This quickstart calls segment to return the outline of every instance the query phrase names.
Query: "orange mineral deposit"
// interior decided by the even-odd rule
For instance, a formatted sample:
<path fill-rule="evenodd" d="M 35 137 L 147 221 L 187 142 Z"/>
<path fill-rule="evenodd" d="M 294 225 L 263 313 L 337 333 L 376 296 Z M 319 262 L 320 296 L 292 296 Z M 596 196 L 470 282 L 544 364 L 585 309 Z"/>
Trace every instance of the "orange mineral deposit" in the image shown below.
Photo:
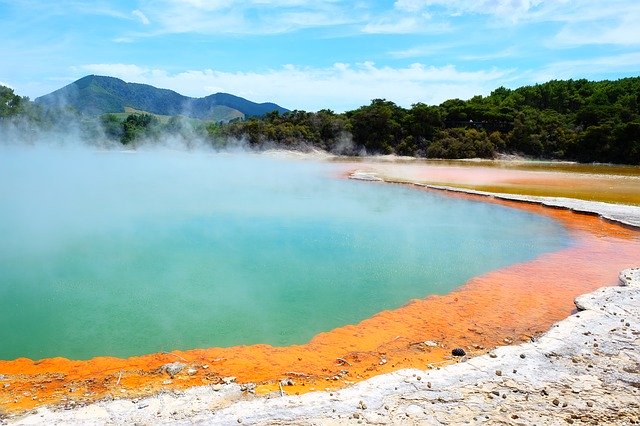
<path fill-rule="evenodd" d="M 0 362 L 0 411 L 19 412 L 46 404 L 74 405 L 107 397 L 121 398 L 153 394 L 163 389 L 182 389 L 193 386 L 216 384 L 234 380 L 240 383 L 255 383 L 258 394 L 279 390 L 281 380 L 286 379 L 285 392 L 292 393 L 338 388 L 383 373 L 409 367 L 428 369 L 457 361 L 451 354 L 452 349 L 460 347 L 469 355 L 481 354 L 497 346 L 526 341 L 546 331 L 552 324 L 575 312 L 573 300 L 577 296 L 603 286 L 616 285 L 619 270 L 640 265 L 640 232 L 591 215 L 577 214 L 566 210 L 459 194 L 450 196 L 478 199 L 548 216 L 562 223 L 569 231 L 574 243 L 566 249 L 542 255 L 531 261 L 499 269 L 472 279 L 450 294 L 411 301 L 401 308 L 382 312 L 357 324 L 344 326 L 316 336 L 306 344 L 281 347 L 262 345 L 188 350 L 153 354 L 125 359 L 102 357 L 81 361 L 58 358 L 39 360 L 20 359 Z M 185 366 L 172 377 L 162 366 L 175 361 Z"/>

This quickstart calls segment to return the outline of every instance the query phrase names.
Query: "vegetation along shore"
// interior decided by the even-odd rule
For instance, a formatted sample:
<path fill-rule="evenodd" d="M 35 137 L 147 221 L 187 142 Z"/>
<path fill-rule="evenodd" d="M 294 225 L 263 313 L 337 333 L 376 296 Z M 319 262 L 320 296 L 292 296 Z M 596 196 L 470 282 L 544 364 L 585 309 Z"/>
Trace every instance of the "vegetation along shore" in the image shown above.
<path fill-rule="evenodd" d="M 438 105 L 415 104 L 406 109 L 384 99 L 375 99 L 368 105 L 341 114 L 325 109 L 314 112 L 297 110 L 291 111 L 274 104 L 256 104 L 228 94 L 218 94 L 199 99 L 188 98 L 171 91 L 122 81 L 111 77 L 88 76 L 60 90 L 32 101 L 17 95 L 7 87 L 0 87 L 0 119 L 4 126 L 11 125 L 24 139 L 35 139 L 38 132 L 52 130 L 67 133 L 74 128 L 80 138 L 93 145 L 120 144 L 133 147 L 143 144 L 177 143 L 189 147 L 201 145 L 218 149 L 241 146 L 254 149 L 277 148 L 307 150 L 314 148 L 340 154 L 390 154 L 431 158 L 493 158 L 500 154 L 517 154 L 533 158 L 638 165 L 640 160 L 640 76 L 613 81 L 559 80 L 515 89 L 497 88 L 487 96 L 475 96 L 468 100 L 450 99 Z"/>

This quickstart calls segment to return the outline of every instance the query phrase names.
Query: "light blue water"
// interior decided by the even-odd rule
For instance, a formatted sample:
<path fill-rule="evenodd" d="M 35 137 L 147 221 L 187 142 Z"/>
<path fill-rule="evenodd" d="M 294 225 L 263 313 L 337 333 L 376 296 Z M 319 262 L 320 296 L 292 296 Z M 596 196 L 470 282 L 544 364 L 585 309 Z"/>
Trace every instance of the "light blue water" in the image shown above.
<path fill-rule="evenodd" d="M 336 179 L 336 165 L 304 161 L 279 160 L 263 156 L 235 154 L 190 154 L 178 152 L 104 153 L 71 150 L 5 149 L 0 154 L 0 358 L 63 356 L 80 360 L 99 355 L 126 356 L 167 350 L 260 343 L 283 345 L 305 342 L 319 332 L 359 321 L 385 309 L 397 308 L 413 298 L 449 292 L 473 276 L 567 246 L 571 242 L 563 227 L 549 219 L 504 207 L 427 193 L 406 187 Z"/>

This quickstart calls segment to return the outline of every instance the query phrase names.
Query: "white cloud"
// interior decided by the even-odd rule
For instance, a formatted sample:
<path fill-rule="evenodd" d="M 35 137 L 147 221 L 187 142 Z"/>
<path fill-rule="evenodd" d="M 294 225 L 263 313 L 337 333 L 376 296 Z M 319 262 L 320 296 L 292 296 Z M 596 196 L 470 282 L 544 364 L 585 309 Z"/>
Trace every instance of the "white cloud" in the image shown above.
<path fill-rule="evenodd" d="M 454 42 L 444 42 L 421 45 L 405 49 L 388 52 L 388 55 L 394 58 L 404 59 L 411 58 L 421 58 L 435 56 L 452 49 L 457 49 L 464 45 L 465 42 L 456 41 Z"/>
<path fill-rule="evenodd" d="M 355 21 L 349 7 L 336 0 L 243 0 L 212 1 L 196 0 L 164 0 L 155 2 L 145 1 L 139 9 L 151 21 L 158 25 L 150 35 L 189 33 L 212 34 L 275 34 L 293 31 L 303 28 L 308 28 L 343 25 Z"/>
<path fill-rule="evenodd" d="M 636 52 L 607 56 L 603 56 L 586 59 L 554 62 L 537 71 L 532 73 L 532 79 L 536 82 L 544 82 L 553 79 L 600 78 L 604 75 L 624 72 L 636 75 L 638 70 L 640 70 L 640 52 Z"/>
<path fill-rule="evenodd" d="M 447 23 L 439 22 L 432 22 L 430 16 L 425 14 L 420 16 L 412 16 L 395 18 L 389 17 L 385 17 L 378 20 L 374 20 L 364 25 L 362 29 L 362 33 L 377 34 L 431 34 L 448 32 L 451 28 Z"/>
<path fill-rule="evenodd" d="M 435 8 L 441 8 L 448 11 L 452 15 L 458 16 L 469 13 L 477 14 L 494 15 L 512 21 L 516 21 L 528 13 L 534 8 L 543 2 L 540 0 L 478 0 L 474 1 L 462 0 L 398 0 L 395 4 L 395 8 L 411 12 L 415 12 L 425 10 L 429 11 Z"/>
<path fill-rule="evenodd" d="M 552 21 L 566 23 L 574 23 L 598 21 L 604 21 L 636 13 L 640 5 L 634 0 L 609 0 L 605 2 L 599 1 L 589 1 L 560 0 L 556 1 L 547 1 L 541 2 L 536 8 L 531 10 L 528 15 L 528 19 L 532 21 Z"/>
<path fill-rule="evenodd" d="M 124 36 L 122 37 L 118 37 L 113 39 L 112 41 L 116 43 L 131 43 L 135 41 L 136 40 L 132 37 L 128 36 Z"/>
<path fill-rule="evenodd" d="M 128 81 L 136 81 L 137 79 L 146 78 L 150 69 L 131 64 L 90 64 L 72 68 L 72 71 L 77 72 L 87 72 L 95 74 L 107 75 L 122 78 L 131 79 Z"/>
<path fill-rule="evenodd" d="M 401 33 L 419 32 L 420 24 L 424 25 L 425 20 L 413 26 L 409 25 L 408 19 L 414 19 L 421 14 L 429 14 L 433 21 L 444 23 L 453 22 L 457 25 L 465 25 L 460 17 L 467 15 L 484 15 L 489 17 L 488 22 L 473 24 L 493 28 L 507 25 L 516 27 L 534 23 L 550 23 L 555 24 L 547 28 L 549 39 L 547 47 L 562 48 L 589 45 L 605 45 L 632 46 L 640 44 L 640 3 L 636 0 L 580 1 L 572 0 L 479 0 L 475 1 L 459 0 L 397 0 L 394 5 L 394 10 L 388 14 L 394 16 Z M 453 21 L 453 16 L 461 19 Z"/>
<path fill-rule="evenodd" d="M 183 94 L 196 97 L 205 96 L 218 91 L 231 93 L 258 102 L 272 101 L 291 109 L 316 110 L 326 108 L 342 111 L 368 104 L 373 98 L 385 98 L 405 107 L 417 102 L 436 104 L 451 98 L 467 98 L 479 94 L 487 94 L 513 75 L 513 70 L 492 69 L 477 71 L 462 71 L 451 65 L 438 67 L 415 63 L 405 67 L 376 66 L 372 61 L 354 64 L 337 63 L 327 68 L 313 68 L 289 65 L 276 69 L 247 72 L 223 72 L 210 69 L 186 71 L 170 75 L 166 70 L 149 68 L 128 64 L 92 64 L 79 67 L 82 71 L 119 77 L 126 81 L 150 84 L 158 87 L 171 89 Z"/>
<path fill-rule="evenodd" d="M 237 2 L 232 0 L 228 1 L 220 1 L 212 0 L 214 1 L 198 0 L 179 0 L 170 2 L 179 6 L 195 8 L 201 10 L 208 11 L 222 9 L 225 4 L 229 6 L 234 6 Z"/>
<path fill-rule="evenodd" d="M 588 24 L 574 29 L 582 28 L 584 33 L 589 35 L 590 39 L 598 37 L 599 33 L 588 33 L 593 29 L 591 25 L 597 23 L 603 25 L 605 30 L 612 24 L 611 30 L 619 28 L 619 33 L 614 39 L 620 38 L 624 40 L 622 33 L 632 28 L 632 24 L 640 19 L 640 4 L 635 0 L 583 1 L 569 0 L 478 0 L 474 1 L 462 0 L 397 0 L 394 5 L 395 11 L 402 11 L 412 14 L 419 12 L 428 13 L 434 16 L 441 16 L 445 15 L 457 17 L 470 14 L 494 16 L 496 19 L 493 24 L 532 22 L 556 22 L 568 24 Z M 620 22 L 628 23 L 621 27 Z"/>
<path fill-rule="evenodd" d="M 424 9 L 429 1 L 423 0 L 397 0 L 394 4 L 395 9 L 412 13 L 420 11 Z"/>
<path fill-rule="evenodd" d="M 150 21 L 149 20 L 143 12 L 137 9 L 132 11 L 132 15 L 138 19 L 139 19 L 142 24 L 145 25 L 149 25 Z"/>
<path fill-rule="evenodd" d="M 362 30 L 365 33 L 373 33 L 382 34 L 386 33 L 395 34 L 413 33 L 419 30 L 420 24 L 418 20 L 414 17 L 408 17 L 395 21 L 388 20 L 383 20 L 376 22 L 372 22 L 365 25 Z"/>
<path fill-rule="evenodd" d="M 474 54 L 469 54 L 460 56 L 460 59 L 467 61 L 486 61 L 495 59 L 508 58 L 513 58 L 521 55 L 522 54 L 519 50 L 514 47 L 510 47 L 505 49 L 486 53 Z"/>
<path fill-rule="evenodd" d="M 117 9 L 119 8 L 110 1 L 98 0 L 90 2 L 85 2 L 74 0 L 59 0 L 54 2 L 38 1 L 11 2 L 13 7 L 20 7 L 35 17 L 60 17 L 68 15 L 106 16 L 121 19 L 131 19 L 131 17 L 127 12 Z"/>
<path fill-rule="evenodd" d="M 638 7 L 612 17 L 584 22 L 570 23 L 563 27 L 552 40 L 553 44 L 563 46 L 601 45 L 606 44 L 629 46 L 640 44 L 640 7 Z"/>

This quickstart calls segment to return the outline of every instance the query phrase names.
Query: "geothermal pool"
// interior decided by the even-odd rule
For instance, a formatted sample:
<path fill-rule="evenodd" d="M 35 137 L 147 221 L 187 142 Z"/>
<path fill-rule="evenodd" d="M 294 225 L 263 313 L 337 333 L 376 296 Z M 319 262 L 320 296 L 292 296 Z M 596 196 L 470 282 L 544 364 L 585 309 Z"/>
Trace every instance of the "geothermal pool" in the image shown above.
<path fill-rule="evenodd" d="M 503 206 L 423 192 L 405 187 L 342 179 L 343 165 L 304 160 L 280 159 L 262 155 L 169 152 L 95 152 L 84 150 L 6 148 L 0 157 L 0 359 L 60 357 L 84 359 L 99 355 L 126 356 L 169 350 L 254 344 L 290 345 L 304 343 L 318 333 L 363 320 L 383 310 L 398 308 L 414 298 L 447 293 L 474 276 L 569 246 L 572 242 L 564 227 L 551 219 Z"/>

